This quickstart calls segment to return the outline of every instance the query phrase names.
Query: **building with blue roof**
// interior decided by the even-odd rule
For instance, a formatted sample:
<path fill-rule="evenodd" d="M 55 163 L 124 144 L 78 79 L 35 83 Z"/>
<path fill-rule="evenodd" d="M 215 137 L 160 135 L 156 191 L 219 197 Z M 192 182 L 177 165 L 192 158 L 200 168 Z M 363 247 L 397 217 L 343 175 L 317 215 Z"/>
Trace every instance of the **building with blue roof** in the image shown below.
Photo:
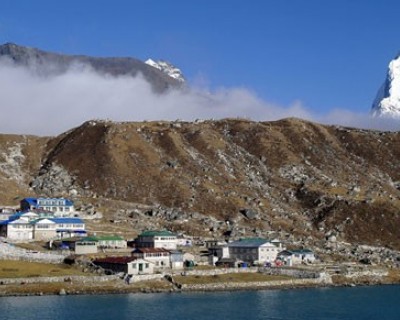
<path fill-rule="evenodd" d="M 29 197 L 21 200 L 20 203 L 21 210 L 24 211 L 39 209 L 51 212 L 53 212 L 55 216 L 62 217 L 69 216 L 75 211 L 73 201 L 63 198 L 46 198 L 42 197 L 36 198 Z"/>
<path fill-rule="evenodd" d="M 58 218 L 54 217 L 46 218 L 38 218 L 28 214 L 33 214 L 29 211 L 28 213 L 18 213 L 8 220 L 0 222 L 0 236 L 2 236 L 12 240 L 46 240 L 67 238 L 79 236 L 86 236 L 85 224 L 83 220 L 79 218 Z"/>

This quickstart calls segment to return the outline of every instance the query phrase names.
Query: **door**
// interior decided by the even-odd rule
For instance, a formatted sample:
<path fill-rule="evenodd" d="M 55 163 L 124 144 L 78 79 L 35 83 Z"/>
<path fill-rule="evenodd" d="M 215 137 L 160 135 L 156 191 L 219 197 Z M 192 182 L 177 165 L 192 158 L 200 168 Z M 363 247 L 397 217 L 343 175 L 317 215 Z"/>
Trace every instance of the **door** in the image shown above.
<path fill-rule="evenodd" d="M 143 270 L 143 264 L 141 263 L 138 264 L 139 272 L 142 272 Z"/>

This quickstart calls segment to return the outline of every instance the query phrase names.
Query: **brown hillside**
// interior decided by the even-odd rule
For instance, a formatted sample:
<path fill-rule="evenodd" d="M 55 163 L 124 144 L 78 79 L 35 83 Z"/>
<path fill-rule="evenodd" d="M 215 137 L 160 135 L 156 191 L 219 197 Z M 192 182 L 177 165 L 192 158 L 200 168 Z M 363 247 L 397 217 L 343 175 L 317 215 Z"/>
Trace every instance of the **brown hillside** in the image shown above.
<path fill-rule="evenodd" d="M 122 220 L 127 222 L 118 230 L 139 230 L 146 226 L 163 227 L 215 237 L 268 236 L 274 233 L 301 244 L 326 245 L 326 239 L 335 237 L 337 241 L 384 246 L 400 250 L 400 233 L 395 230 L 399 224 L 400 190 L 400 134 L 395 133 L 361 130 L 321 125 L 296 119 L 289 119 L 273 122 L 256 122 L 233 119 L 220 121 L 116 123 L 101 121 L 92 121 L 51 140 L 36 138 L 1 136 L 0 147 L 2 151 L 24 140 L 24 157 L 19 170 L 25 174 L 24 179 L 16 182 L 2 169 L 2 180 L 12 185 L 1 189 L 4 204 L 27 189 L 23 183 L 30 179 L 33 190 L 40 195 L 67 195 L 72 197 L 85 209 L 88 203 L 104 213 L 104 229 L 112 228 L 108 221 Z"/>

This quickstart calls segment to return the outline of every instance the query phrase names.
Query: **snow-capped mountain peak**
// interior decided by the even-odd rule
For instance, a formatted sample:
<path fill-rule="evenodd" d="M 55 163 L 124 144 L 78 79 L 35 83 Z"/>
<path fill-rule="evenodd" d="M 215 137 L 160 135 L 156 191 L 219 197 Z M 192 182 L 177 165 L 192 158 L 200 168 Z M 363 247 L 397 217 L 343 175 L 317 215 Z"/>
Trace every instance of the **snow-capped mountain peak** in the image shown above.
<path fill-rule="evenodd" d="M 145 63 L 163 72 L 169 76 L 177 80 L 182 83 L 186 81 L 183 75 L 181 70 L 170 63 L 162 60 L 155 61 L 151 59 L 149 59 L 145 61 Z"/>
<path fill-rule="evenodd" d="M 378 92 L 372 107 L 372 115 L 378 117 L 393 118 L 400 119 L 400 54 L 389 63 L 388 71 L 386 80 Z"/>

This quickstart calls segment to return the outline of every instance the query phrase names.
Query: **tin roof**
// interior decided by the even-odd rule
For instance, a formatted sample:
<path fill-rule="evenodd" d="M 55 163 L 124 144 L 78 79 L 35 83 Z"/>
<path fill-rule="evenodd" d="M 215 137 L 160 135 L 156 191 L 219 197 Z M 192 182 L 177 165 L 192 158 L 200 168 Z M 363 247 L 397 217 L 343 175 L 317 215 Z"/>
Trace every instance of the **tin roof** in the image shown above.
<path fill-rule="evenodd" d="M 56 223 L 59 224 L 82 224 L 84 223 L 82 219 L 78 218 L 53 218 L 49 220 L 51 220 Z"/>
<path fill-rule="evenodd" d="M 266 243 L 270 242 L 269 240 L 260 238 L 246 238 L 242 239 L 229 243 L 228 244 L 229 247 L 258 247 Z"/>
<path fill-rule="evenodd" d="M 110 257 L 100 258 L 93 261 L 93 263 L 102 263 L 119 264 L 126 264 L 135 260 L 137 259 L 134 257 L 129 256 L 125 256 L 123 257 Z"/>
<path fill-rule="evenodd" d="M 30 197 L 26 198 L 25 198 L 21 201 L 25 201 L 29 203 L 30 205 L 35 206 L 37 205 L 37 200 L 60 200 L 65 201 L 65 205 L 68 206 L 73 206 L 73 201 L 69 199 L 61 198 L 45 198 L 41 197 L 37 198 Z"/>
<path fill-rule="evenodd" d="M 82 239 L 82 241 L 123 241 L 124 239 L 123 237 L 115 235 L 104 235 L 102 236 L 93 236 L 87 237 Z"/>
<path fill-rule="evenodd" d="M 170 251 L 164 248 L 138 248 L 134 250 L 133 249 L 132 253 L 169 253 Z"/>
<path fill-rule="evenodd" d="M 171 232 L 167 230 L 158 231 L 154 230 L 150 230 L 142 232 L 139 236 L 143 237 L 160 236 L 168 236 L 172 237 L 175 236 L 176 238 L 176 234 Z"/>

